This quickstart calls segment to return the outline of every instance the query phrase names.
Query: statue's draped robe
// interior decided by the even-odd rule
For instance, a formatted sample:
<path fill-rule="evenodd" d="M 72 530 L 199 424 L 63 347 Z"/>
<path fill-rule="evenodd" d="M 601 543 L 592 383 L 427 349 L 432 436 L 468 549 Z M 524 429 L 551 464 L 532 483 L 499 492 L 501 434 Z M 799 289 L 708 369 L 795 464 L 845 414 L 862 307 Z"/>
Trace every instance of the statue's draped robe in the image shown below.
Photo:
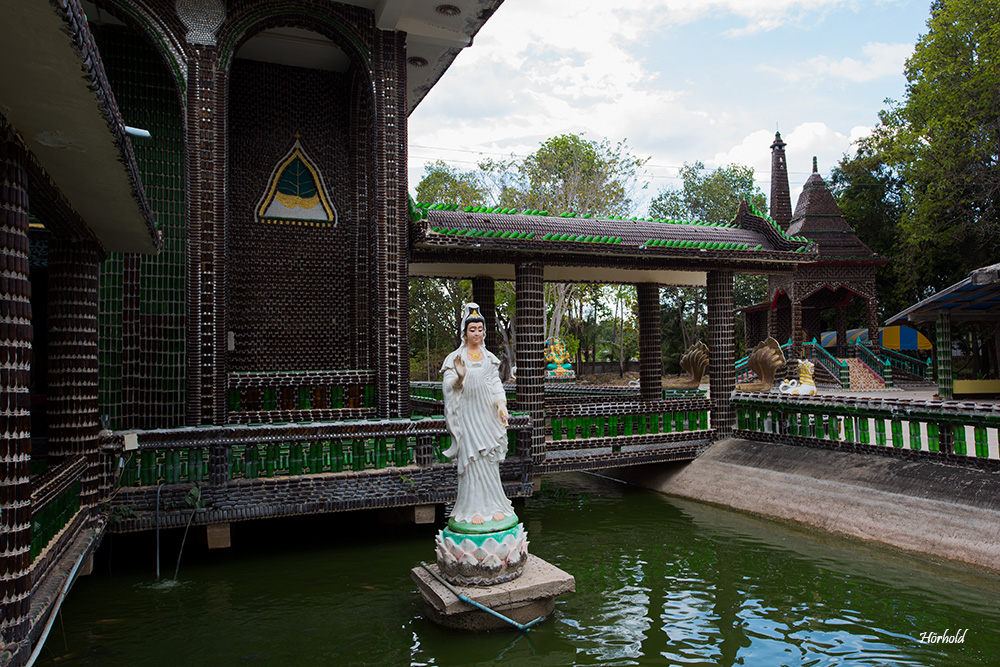
<path fill-rule="evenodd" d="M 477 515 L 484 521 L 492 520 L 498 511 L 509 517 L 514 514 L 514 508 L 504 493 L 498 467 L 505 457 L 508 445 L 506 428 L 498 414 L 501 407 L 506 415 L 506 398 L 499 376 L 499 360 L 482 346 L 482 361 L 470 361 L 464 345 L 446 357 L 442 368 L 444 375 L 443 384 L 446 423 L 452 439 L 451 447 L 443 453 L 457 463 L 458 479 L 458 496 L 451 516 L 457 521 L 471 524 Z M 458 374 L 455 370 L 455 359 L 462 354 L 466 369 L 464 381 L 457 387 Z"/>

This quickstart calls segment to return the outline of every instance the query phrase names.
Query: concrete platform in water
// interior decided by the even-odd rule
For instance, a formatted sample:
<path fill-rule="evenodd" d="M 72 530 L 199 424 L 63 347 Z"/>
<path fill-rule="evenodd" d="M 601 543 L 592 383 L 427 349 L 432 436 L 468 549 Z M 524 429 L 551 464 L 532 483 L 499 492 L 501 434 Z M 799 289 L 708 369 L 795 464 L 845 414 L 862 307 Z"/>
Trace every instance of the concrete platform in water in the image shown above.
<path fill-rule="evenodd" d="M 537 556 L 529 555 L 520 577 L 508 582 L 486 587 L 454 586 L 459 593 L 521 624 L 526 624 L 540 617 L 552 615 L 556 595 L 575 591 L 575 581 L 574 577 Z M 488 632 L 500 630 L 514 630 L 514 626 L 463 601 L 420 565 L 411 569 L 411 576 L 416 583 L 423 597 L 425 613 L 428 619 L 444 627 L 472 632 Z M 437 571 L 437 565 L 429 565 L 432 570 Z"/>

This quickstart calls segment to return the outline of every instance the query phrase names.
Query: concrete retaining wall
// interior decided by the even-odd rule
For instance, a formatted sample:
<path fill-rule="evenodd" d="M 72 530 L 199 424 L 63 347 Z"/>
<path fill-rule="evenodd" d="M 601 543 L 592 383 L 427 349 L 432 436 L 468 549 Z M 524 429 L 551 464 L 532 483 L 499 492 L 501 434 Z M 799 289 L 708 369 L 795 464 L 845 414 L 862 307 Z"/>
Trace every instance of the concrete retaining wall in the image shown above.
<path fill-rule="evenodd" d="M 1000 474 L 968 467 L 746 440 L 730 439 L 715 443 L 699 458 L 687 464 L 662 464 L 607 471 L 611 476 L 641 487 L 818 528 L 915 552 L 1000 572 Z"/>

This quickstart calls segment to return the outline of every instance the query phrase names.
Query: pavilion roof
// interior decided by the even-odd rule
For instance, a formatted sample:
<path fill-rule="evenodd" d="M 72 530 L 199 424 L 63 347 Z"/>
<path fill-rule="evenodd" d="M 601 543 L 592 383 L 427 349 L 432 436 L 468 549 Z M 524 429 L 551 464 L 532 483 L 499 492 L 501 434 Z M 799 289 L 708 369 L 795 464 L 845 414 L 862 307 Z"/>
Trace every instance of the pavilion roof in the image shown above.
<path fill-rule="evenodd" d="M 550 215 L 544 211 L 516 211 L 500 208 L 414 205 L 412 209 L 411 241 L 412 251 L 411 265 L 430 265 L 440 266 L 452 264 L 508 265 L 524 261 L 537 261 L 547 266 L 580 267 L 580 271 L 563 271 L 560 280 L 606 280 L 586 268 L 616 269 L 622 273 L 622 281 L 631 279 L 628 274 L 726 269 L 750 273 L 793 271 L 796 265 L 816 259 L 816 248 L 807 239 L 786 234 L 771 219 L 752 211 L 744 201 L 731 222 L 722 224 L 615 217 L 597 218 L 572 214 Z M 665 282 L 650 276 L 649 281 Z"/>
<path fill-rule="evenodd" d="M 820 260 L 848 261 L 852 263 L 884 263 L 888 260 L 874 253 L 860 240 L 853 229 L 844 218 L 840 209 L 826 183 L 819 173 L 814 171 L 807 180 L 804 185 L 788 228 L 788 234 L 806 237 L 817 244 Z"/>
<path fill-rule="evenodd" d="M 885 324 L 891 325 L 905 322 L 935 322 L 939 314 L 948 312 L 952 323 L 993 323 L 1000 322 L 1000 264 L 995 264 L 974 270 L 964 279 L 889 318 Z"/>

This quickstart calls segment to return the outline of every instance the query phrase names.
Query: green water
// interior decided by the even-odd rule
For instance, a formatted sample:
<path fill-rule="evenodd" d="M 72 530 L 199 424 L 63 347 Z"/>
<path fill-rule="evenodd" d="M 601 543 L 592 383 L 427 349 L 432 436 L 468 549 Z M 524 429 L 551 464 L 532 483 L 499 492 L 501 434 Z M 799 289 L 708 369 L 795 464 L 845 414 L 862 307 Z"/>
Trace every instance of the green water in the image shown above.
<path fill-rule="evenodd" d="M 1000 583 L 996 580 L 861 545 L 639 490 L 594 476 L 573 474 L 547 477 L 541 491 L 519 508 L 531 541 L 530 550 L 576 576 L 577 592 L 560 598 L 553 616 L 527 634 L 464 635 L 440 629 L 421 617 L 421 603 L 408 569 L 433 557 L 432 528 L 375 525 L 371 514 L 233 525 L 233 549 L 209 552 L 190 538 L 176 586 L 156 586 L 153 543 L 150 538 L 107 537 L 94 574 L 79 581 L 64 604 L 38 665 L 380 665 L 763 665 L 1000 665 Z M 920 644 L 920 633 L 967 630 L 963 644 Z M 179 531 L 164 535 L 162 572 L 171 576 L 179 544 Z"/>

